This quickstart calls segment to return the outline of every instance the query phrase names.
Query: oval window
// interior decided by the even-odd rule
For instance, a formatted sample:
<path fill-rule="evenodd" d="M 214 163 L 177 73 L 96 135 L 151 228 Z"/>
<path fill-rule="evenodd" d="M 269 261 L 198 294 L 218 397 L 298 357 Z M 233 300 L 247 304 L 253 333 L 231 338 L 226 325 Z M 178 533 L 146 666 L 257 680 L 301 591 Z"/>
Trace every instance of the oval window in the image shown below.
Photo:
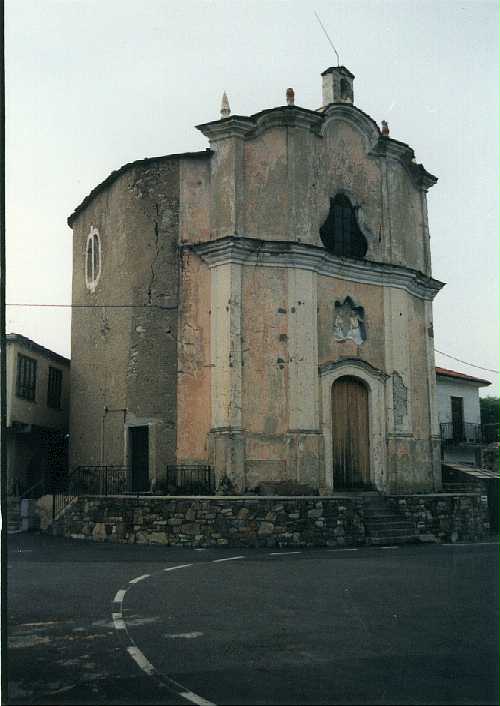
<path fill-rule="evenodd" d="M 101 247 L 98 229 L 92 226 L 87 239 L 86 250 L 85 272 L 86 282 L 86 287 L 92 291 L 95 291 L 100 275 L 101 269 Z"/>

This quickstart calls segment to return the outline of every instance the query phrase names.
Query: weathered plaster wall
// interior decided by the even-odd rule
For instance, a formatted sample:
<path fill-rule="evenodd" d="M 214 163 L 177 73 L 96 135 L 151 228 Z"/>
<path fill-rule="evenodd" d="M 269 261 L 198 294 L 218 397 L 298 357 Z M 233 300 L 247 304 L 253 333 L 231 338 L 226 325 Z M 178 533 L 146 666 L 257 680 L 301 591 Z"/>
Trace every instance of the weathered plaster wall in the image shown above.
<path fill-rule="evenodd" d="M 451 406 L 451 397 L 463 397 L 464 417 L 464 421 L 468 423 L 480 424 L 480 419 L 479 386 L 467 381 L 462 382 L 458 380 L 454 381 L 437 376 L 437 390 L 439 421 L 442 423 L 449 423 L 452 421 Z"/>
<path fill-rule="evenodd" d="M 198 256 L 185 251 L 182 256 L 181 265 L 181 283 L 179 318 L 178 352 L 177 425 L 177 457 L 179 463 L 207 463 L 208 453 L 207 440 L 211 425 L 211 357 L 210 353 L 211 299 L 210 271 Z"/>
<path fill-rule="evenodd" d="M 288 427 L 288 316 L 287 273 L 285 269 L 244 267 L 242 281 L 243 306 L 242 327 L 242 374 L 243 426 L 248 431 L 269 434 L 284 434 Z"/>
<path fill-rule="evenodd" d="M 288 228 L 289 209 L 288 188 L 288 153 L 286 128 L 271 128 L 259 136 L 246 142 L 244 146 L 244 235 L 267 240 L 290 240 Z"/>
<path fill-rule="evenodd" d="M 409 317 L 408 325 L 410 360 L 411 382 L 412 393 L 410 402 L 412 406 L 412 429 L 416 439 L 428 439 L 431 433 L 431 426 L 429 396 L 429 391 L 426 383 L 428 374 L 427 365 L 427 346 L 426 339 L 428 335 L 425 318 L 425 305 L 423 301 L 410 297 L 408 313 Z"/>
<path fill-rule="evenodd" d="M 388 262 L 430 273 L 427 218 L 425 196 L 415 184 L 408 170 L 399 160 L 376 151 L 378 132 L 367 120 L 348 114 L 338 114 L 333 111 L 326 118 L 320 134 L 306 126 L 294 125 L 284 117 L 265 129 L 236 136 L 229 132 L 227 139 L 216 139 L 212 144 L 214 151 L 210 168 L 210 229 L 212 239 L 236 233 L 265 240 L 285 240 L 302 242 L 322 247 L 319 231 L 329 212 L 331 199 L 338 191 L 348 195 L 356 209 L 359 224 L 368 242 L 367 259 Z M 200 232 L 202 239 L 207 227 L 202 226 Z"/>
<path fill-rule="evenodd" d="M 319 156 L 322 145 L 322 141 L 318 136 L 303 128 L 289 127 L 287 131 L 288 191 L 288 210 L 287 239 L 312 245 L 320 246 L 318 215 L 318 206 L 320 194 L 320 175 Z"/>
<path fill-rule="evenodd" d="M 424 254 L 425 241 L 424 236 L 424 218 L 420 193 L 412 183 L 407 171 L 400 163 L 393 160 L 388 160 L 387 169 L 387 180 L 390 210 L 390 232 L 391 252 L 390 261 L 394 264 L 406 266 L 423 272 L 426 268 Z"/>
<path fill-rule="evenodd" d="M 124 173 L 105 190 L 100 192 L 74 222 L 73 293 L 72 348 L 71 465 L 124 464 L 127 460 L 126 426 L 146 424 L 150 426 L 150 476 L 160 473 L 165 463 L 175 461 L 178 266 L 177 255 L 179 201 L 179 175 L 177 159 L 139 165 Z M 92 293 L 85 285 L 85 252 L 87 237 L 91 227 L 97 228 L 100 234 L 102 257 L 102 272 L 96 289 Z M 122 412 L 108 412 L 104 417 L 104 440 L 102 434 L 105 405 L 111 410 L 126 410 L 125 427 Z"/>
<path fill-rule="evenodd" d="M 210 239 L 210 161 L 206 159 L 181 159 L 179 163 L 180 194 L 179 211 L 179 243 L 197 242 Z"/>
<path fill-rule="evenodd" d="M 391 349 L 394 368 L 400 375 L 402 384 L 407 385 L 406 394 L 406 405 L 407 417 L 401 416 L 402 423 L 398 425 L 393 409 L 389 415 L 392 420 L 392 431 L 388 440 L 388 487 L 393 489 L 436 490 L 441 486 L 440 472 L 439 443 L 433 439 L 434 413 L 434 380 L 428 380 L 433 371 L 429 370 L 428 353 L 428 340 L 429 332 L 426 319 L 425 302 L 409 295 L 404 299 L 392 293 L 392 320 L 393 324 Z M 397 312 L 398 307 L 401 319 L 407 318 L 405 338 L 401 339 L 403 343 L 398 346 L 398 337 Z M 394 376 L 391 380 L 393 406 L 395 401 L 394 384 Z M 395 368 L 399 359 L 400 368 Z"/>
<path fill-rule="evenodd" d="M 379 370 L 385 370 L 384 347 L 385 342 L 384 293 L 381 287 L 334 278 L 318 276 L 318 337 L 319 365 L 345 357 L 354 357 L 365 361 Z M 337 341 L 334 335 L 335 307 L 335 301 L 343 302 L 348 296 L 364 309 L 364 322 L 366 330 L 366 340 L 358 346 L 353 340 Z"/>
<path fill-rule="evenodd" d="M 383 260 L 383 241 L 387 234 L 387 225 L 384 221 L 382 197 L 382 176 L 380 168 L 375 159 L 366 155 L 371 146 L 369 139 L 358 129 L 344 120 L 331 117 L 325 126 L 319 155 L 320 165 L 320 194 L 315 229 L 319 236 L 319 229 L 328 215 L 330 207 L 330 199 L 338 192 L 343 192 L 349 197 L 354 206 L 358 206 L 358 221 L 368 243 L 367 259 Z"/>
<path fill-rule="evenodd" d="M 437 284 L 406 284 L 411 273 L 370 265 L 370 260 L 431 272 L 425 197 L 416 184 L 410 148 L 382 137 L 370 118 L 351 106 L 330 106 L 323 115 L 295 108 L 270 110 L 251 118 L 236 116 L 200 127 L 213 139 L 211 156 L 166 158 L 132 166 L 92 198 L 75 220 L 74 303 L 106 304 L 106 308 L 75 309 L 73 325 L 75 367 L 73 383 L 79 401 L 73 405 L 72 456 L 80 463 L 125 463 L 128 455 L 124 425 L 150 424 L 153 443 L 150 458 L 154 476 L 168 462 L 207 462 L 214 466 L 218 481 L 227 476 L 240 491 L 255 486 L 262 480 L 289 478 L 323 487 L 327 480 L 322 457 L 327 454 L 325 424 L 326 376 L 320 383 L 317 367 L 347 358 L 366 362 L 377 377 L 378 433 L 387 445 L 377 440 L 378 478 L 382 478 L 382 461 L 386 450 L 389 487 L 436 487 L 436 445 L 432 439 L 438 425 L 433 405 L 433 347 L 425 337 L 431 328 L 430 305 L 395 287 L 408 286 L 411 291 L 437 291 Z M 224 242 L 203 262 L 185 247 L 178 262 L 177 245 L 222 239 L 265 241 L 296 241 L 322 248 L 319 231 L 330 210 L 330 198 L 340 191 L 350 197 L 368 244 L 367 265 L 327 261 L 319 250 L 287 247 L 287 264 L 262 267 L 254 252 L 222 258 Z M 364 310 L 365 342 L 339 341 L 334 332 L 335 303 L 349 297 Z M 100 230 L 103 253 L 103 272 L 95 293 L 86 290 L 83 275 L 86 237 L 92 225 Z M 104 407 L 126 411 L 125 419 L 113 411 L 104 417 L 104 452 L 100 438 Z M 135 309 L 113 309 L 108 302 L 131 302 Z"/>
<path fill-rule="evenodd" d="M 68 426 L 70 387 L 70 366 L 44 356 L 40 353 L 16 342 L 9 342 L 7 346 L 6 374 L 7 404 L 7 418 L 6 423 L 8 427 L 15 421 L 24 424 L 31 424 L 39 427 L 65 430 Z M 36 360 L 36 387 L 34 400 L 27 400 L 16 395 L 16 382 L 18 353 Z M 47 406 L 49 366 L 62 372 L 61 408 L 57 409 Z"/>
<path fill-rule="evenodd" d="M 287 271 L 283 269 L 251 267 L 242 267 L 242 274 L 242 382 L 241 394 L 242 412 L 242 425 L 245 431 L 245 485 L 254 489 L 261 480 L 280 480 L 287 477 L 286 458 L 286 433 L 288 429 L 288 327 Z"/>

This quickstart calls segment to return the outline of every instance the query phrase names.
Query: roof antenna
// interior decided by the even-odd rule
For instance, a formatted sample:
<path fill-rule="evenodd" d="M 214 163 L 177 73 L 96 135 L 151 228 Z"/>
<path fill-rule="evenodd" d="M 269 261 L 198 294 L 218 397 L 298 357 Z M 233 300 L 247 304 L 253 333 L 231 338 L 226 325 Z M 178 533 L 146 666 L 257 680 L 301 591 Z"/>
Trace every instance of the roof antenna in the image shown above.
<path fill-rule="evenodd" d="M 317 12 L 315 10 L 314 13 L 327 38 L 336 55 L 337 59 L 337 66 L 340 66 L 340 62 L 339 55 L 324 26 Z"/>

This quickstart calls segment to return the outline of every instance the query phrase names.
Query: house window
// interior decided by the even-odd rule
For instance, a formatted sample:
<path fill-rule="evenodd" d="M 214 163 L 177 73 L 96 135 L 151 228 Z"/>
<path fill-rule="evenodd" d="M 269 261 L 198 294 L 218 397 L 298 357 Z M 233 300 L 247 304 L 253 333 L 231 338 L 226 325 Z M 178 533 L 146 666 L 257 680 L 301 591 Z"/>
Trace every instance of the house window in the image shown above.
<path fill-rule="evenodd" d="M 354 209 L 348 197 L 343 194 L 338 194 L 330 200 L 330 211 L 326 220 L 320 230 L 321 239 L 326 249 L 336 256 L 360 258 L 365 256 L 367 249 L 367 242 L 358 225 Z"/>
<path fill-rule="evenodd" d="M 47 405 L 52 408 L 61 409 L 62 374 L 62 371 L 58 369 L 49 366 L 49 368 L 47 398 Z"/>
<path fill-rule="evenodd" d="M 101 246 L 98 229 L 92 226 L 87 239 L 86 250 L 85 269 L 86 285 L 92 292 L 95 291 L 101 272 Z"/>
<path fill-rule="evenodd" d="M 18 353 L 17 362 L 16 395 L 19 397 L 28 400 L 35 401 L 36 385 L 37 361 L 27 356 Z"/>

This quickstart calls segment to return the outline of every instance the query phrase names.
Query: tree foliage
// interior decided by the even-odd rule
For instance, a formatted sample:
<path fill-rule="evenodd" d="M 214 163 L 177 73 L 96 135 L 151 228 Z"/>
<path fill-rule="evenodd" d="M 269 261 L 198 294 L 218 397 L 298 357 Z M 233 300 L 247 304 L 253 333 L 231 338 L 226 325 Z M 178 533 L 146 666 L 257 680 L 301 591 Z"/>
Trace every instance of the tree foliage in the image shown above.
<path fill-rule="evenodd" d="M 487 396 L 480 399 L 481 425 L 490 424 L 499 424 L 500 418 L 500 398 L 491 396 Z"/>

